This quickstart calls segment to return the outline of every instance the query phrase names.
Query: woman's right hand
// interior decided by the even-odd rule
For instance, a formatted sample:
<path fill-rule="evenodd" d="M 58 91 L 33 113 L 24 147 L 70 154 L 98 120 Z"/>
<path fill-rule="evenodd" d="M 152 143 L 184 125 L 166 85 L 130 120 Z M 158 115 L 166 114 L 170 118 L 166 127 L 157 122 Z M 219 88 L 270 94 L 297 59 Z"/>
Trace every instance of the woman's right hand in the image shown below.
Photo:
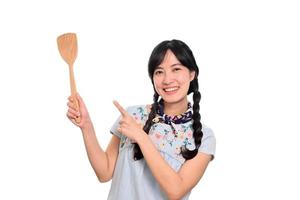
<path fill-rule="evenodd" d="M 74 105 L 74 100 L 71 95 L 70 97 L 69 95 L 68 100 L 67 106 L 69 107 L 67 112 L 66 114 L 68 118 L 71 122 L 77 126 L 82 129 L 86 127 L 92 123 L 87 109 L 85 105 L 83 100 L 79 94 L 78 92 L 76 95 L 76 96 L 79 106 L 79 110 L 76 110 L 75 103 Z M 78 118 L 80 115 L 80 122 L 78 123 L 76 123 L 75 119 L 78 115 Z"/>

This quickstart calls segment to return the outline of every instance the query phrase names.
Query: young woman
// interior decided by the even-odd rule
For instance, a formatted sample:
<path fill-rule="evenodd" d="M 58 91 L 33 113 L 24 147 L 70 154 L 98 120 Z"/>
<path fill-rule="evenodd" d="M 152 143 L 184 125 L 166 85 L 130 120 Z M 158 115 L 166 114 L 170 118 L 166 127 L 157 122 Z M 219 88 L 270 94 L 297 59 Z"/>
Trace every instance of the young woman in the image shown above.
<path fill-rule="evenodd" d="M 199 103 L 201 97 L 198 87 L 198 68 L 192 52 L 186 44 L 178 40 L 162 41 L 155 47 L 150 57 L 148 65 L 148 72 L 154 88 L 154 102 L 150 105 L 142 105 L 129 107 L 125 110 L 117 101 L 113 102 L 121 114 L 111 128 L 112 138 L 105 152 L 98 144 L 93 125 L 83 100 L 78 93 L 77 97 L 80 106 L 79 111 L 74 109 L 73 100 L 69 97 L 67 117 L 76 125 L 81 128 L 88 157 L 93 168 L 100 182 L 106 182 L 112 179 L 111 187 L 108 199 L 115 200 L 163 200 L 168 199 L 173 200 L 177 199 L 187 200 L 192 189 L 200 181 L 209 162 L 213 159 L 215 151 L 215 138 L 212 130 L 200 122 Z M 189 93 L 193 93 L 193 103 L 188 102 Z M 74 119 L 80 115 L 81 121 L 78 125 Z"/>

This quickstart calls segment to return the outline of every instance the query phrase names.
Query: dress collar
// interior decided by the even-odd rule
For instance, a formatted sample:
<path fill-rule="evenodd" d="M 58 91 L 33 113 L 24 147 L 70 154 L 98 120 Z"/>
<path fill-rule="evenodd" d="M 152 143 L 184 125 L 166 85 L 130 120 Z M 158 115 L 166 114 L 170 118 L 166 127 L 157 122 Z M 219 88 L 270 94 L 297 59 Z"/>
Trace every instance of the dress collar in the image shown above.
<path fill-rule="evenodd" d="M 171 123 L 178 124 L 185 123 L 192 120 L 192 107 L 190 102 L 188 102 L 188 108 L 185 113 L 179 114 L 180 115 L 170 116 L 165 114 L 164 111 L 164 106 L 162 101 L 161 100 L 158 104 L 157 114 L 155 118 L 154 117 L 153 122 L 157 122 L 162 120 L 162 122 L 167 124 L 171 125 Z M 160 118 L 161 120 L 158 119 Z"/>

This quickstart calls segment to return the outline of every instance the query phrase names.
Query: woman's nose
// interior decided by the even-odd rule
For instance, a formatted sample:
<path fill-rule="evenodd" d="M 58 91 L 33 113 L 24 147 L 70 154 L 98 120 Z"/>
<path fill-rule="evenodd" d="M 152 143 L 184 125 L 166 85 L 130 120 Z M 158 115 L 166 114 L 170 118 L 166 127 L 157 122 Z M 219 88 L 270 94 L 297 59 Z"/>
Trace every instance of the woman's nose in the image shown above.
<path fill-rule="evenodd" d="M 172 83 L 173 82 L 173 78 L 172 74 L 168 73 L 165 73 L 164 76 L 163 80 L 163 84 L 168 85 Z"/>

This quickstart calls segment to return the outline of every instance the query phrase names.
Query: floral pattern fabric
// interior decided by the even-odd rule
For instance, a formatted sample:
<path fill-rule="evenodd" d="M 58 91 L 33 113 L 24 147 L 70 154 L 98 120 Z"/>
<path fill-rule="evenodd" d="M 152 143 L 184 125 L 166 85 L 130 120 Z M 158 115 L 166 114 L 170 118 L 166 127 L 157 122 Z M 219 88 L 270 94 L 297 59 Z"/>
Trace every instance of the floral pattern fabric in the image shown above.
<path fill-rule="evenodd" d="M 192 116 L 192 110 L 190 102 L 188 105 L 188 110 L 184 113 L 179 116 L 181 117 L 175 116 L 171 117 L 165 114 L 160 110 L 155 118 L 160 118 L 151 128 L 148 135 L 161 153 L 167 154 L 178 161 L 182 164 L 186 161 L 181 154 L 181 147 L 186 146 L 187 149 L 192 150 L 196 147 L 194 141 L 192 123 L 193 123 Z M 148 112 L 146 106 L 138 106 L 127 109 L 131 115 L 138 121 L 144 125 L 148 118 Z M 125 147 L 132 145 L 133 141 L 126 137 L 121 135 L 120 150 Z M 160 109 L 163 107 L 158 107 Z"/>

